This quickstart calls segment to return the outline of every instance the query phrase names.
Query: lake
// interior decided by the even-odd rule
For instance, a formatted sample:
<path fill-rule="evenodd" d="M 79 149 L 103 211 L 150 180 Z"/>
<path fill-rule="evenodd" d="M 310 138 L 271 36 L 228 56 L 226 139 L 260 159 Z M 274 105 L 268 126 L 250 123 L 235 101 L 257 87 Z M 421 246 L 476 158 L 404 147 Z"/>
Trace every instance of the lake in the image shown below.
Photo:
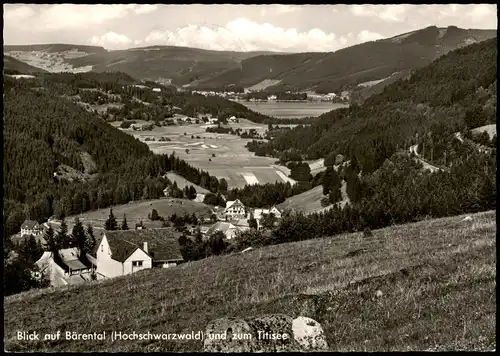
<path fill-rule="evenodd" d="M 324 113 L 340 108 L 349 106 L 345 104 L 326 102 L 253 102 L 239 101 L 239 103 L 258 113 L 278 118 L 292 118 L 315 117 L 319 116 Z"/>

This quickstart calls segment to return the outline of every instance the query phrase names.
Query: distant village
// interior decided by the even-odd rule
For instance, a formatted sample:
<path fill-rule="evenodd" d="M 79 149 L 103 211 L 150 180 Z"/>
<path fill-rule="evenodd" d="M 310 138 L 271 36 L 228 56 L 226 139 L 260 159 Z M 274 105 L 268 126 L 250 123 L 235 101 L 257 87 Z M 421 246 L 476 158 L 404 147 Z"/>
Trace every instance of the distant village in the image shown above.
<path fill-rule="evenodd" d="M 219 96 L 228 99 L 228 100 L 243 101 L 247 100 L 253 102 L 264 102 L 287 101 L 305 101 L 300 99 L 294 100 L 278 100 L 278 96 L 274 94 L 269 94 L 264 98 L 255 98 L 248 94 L 255 93 L 255 91 L 245 88 L 243 93 L 239 93 L 231 91 L 215 91 L 193 90 L 192 93 L 196 93 L 205 96 Z M 307 101 L 334 102 L 348 102 L 350 97 L 349 91 L 345 90 L 340 93 L 339 95 L 333 92 L 325 94 L 319 94 L 313 91 L 299 92 L 294 94 L 303 94 L 306 98 Z M 292 94 L 292 91 L 286 91 L 287 94 Z"/>
<path fill-rule="evenodd" d="M 246 207 L 239 199 L 232 201 L 227 201 L 225 207 L 214 207 L 211 211 L 211 217 L 198 218 L 198 225 L 188 224 L 180 231 L 172 227 L 148 228 L 141 222 L 135 224 L 135 228 L 124 230 L 104 230 L 102 226 L 92 226 L 95 236 L 95 244 L 90 252 L 83 252 L 77 247 L 58 249 L 58 256 L 54 256 L 45 238 L 50 227 L 55 232 L 60 226 L 62 222 L 52 219 L 42 224 L 28 219 L 22 224 L 20 233 L 11 237 L 12 241 L 18 243 L 32 235 L 40 243 L 44 250 L 43 254 L 35 263 L 38 271 L 34 273 L 36 278 L 49 280 L 51 286 L 60 286 L 85 283 L 95 280 L 102 280 L 120 276 L 151 268 L 169 268 L 184 262 L 179 239 L 182 235 L 194 240 L 196 234 L 201 234 L 203 240 L 207 240 L 216 233 L 223 234 L 225 242 L 231 242 L 239 233 L 244 232 L 252 228 L 262 230 L 265 224 L 277 225 L 282 216 L 282 211 L 275 206 L 268 209 L 255 209 Z M 168 187 L 164 191 L 165 199 L 169 198 L 170 191 Z M 204 198 L 204 194 L 197 194 L 196 201 Z"/>

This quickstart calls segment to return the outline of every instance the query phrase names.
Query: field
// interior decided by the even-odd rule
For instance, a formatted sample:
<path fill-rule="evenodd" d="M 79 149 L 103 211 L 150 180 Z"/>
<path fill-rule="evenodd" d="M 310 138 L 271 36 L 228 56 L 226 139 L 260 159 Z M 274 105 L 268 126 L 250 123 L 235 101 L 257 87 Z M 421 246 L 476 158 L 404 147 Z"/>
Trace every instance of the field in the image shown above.
<path fill-rule="evenodd" d="M 347 107 L 347 105 L 343 104 L 327 102 L 253 102 L 239 101 L 239 103 L 256 112 L 273 117 L 280 118 L 292 118 L 315 117 L 330 111 L 340 108 Z"/>
<path fill-rule="evenodd" d="M 390 227 L 373 231 L 373 236 L 364 238 L 361 232 L 260 248 L 247 253 L 213 257 L 167 269 L 147 270 L 128 276 L 86 285 L 28 292 L 4 298 L 4 345 L 6 351 L 105 351 L 109 352 L 128 351 L 202 351 L 202 341 L 128 341 L 92 340 L 18 341 L 16 331 L 36 331 L 42 334 L 64 331 L 84 333 L 120 331 L 188 333 L 204 330 L 210 320 L 222 317 L 243 317 L 273 313 L 284 313 L 294 317 L 302 315 L 315 319 L 323 325 L 330 351 L 496 350 L 496 211 L 473 214 L 471 221 L 463 221 L 464 215 Z"/>
<path fill-rule="evenodd" d="M 120 226 L 124 213 L 126 216 L 129 228 L 135 228 L 135 223 L 139 223 L 141 219 L 147 228 L 160 228 L 162 223 L 159 221 L 149 221 L 148 216 L 153 209 L 157 209 L 159 215 L 166 218 L 175 213 L 182 216 L 186 214 L 190 214 L 194 213 L 198 215 L 209 217 L 211 214 L 211 209 L 208 205 L 201 203 L 183 199 L 163 198 L 162 199 L 137 201 L 126 204 L 114 206 L 113 213 Z M 78 217 L 82 221 L 84 225 L 90 224 L 95 227 L 103 227 L 105 222 L 108 218 L 110 208 L 106 208 L 94 211 L 90 211 L 78 215 L 66 217 L 70 231 L 73 224 L 74 218 Z"/>
<path fill-rule="evenodd" d="M 332 207 L 332 205 L 325 207 L 321 207 L 321 199 L 324 197 L 323 192 L 323 186 L 318 186 L 301 194 L 299 194 L 291 197 L 287 199 L 282 203 L 278 205 L 279 208 L 284 209 L 292 209 L 298 212 L 302 212 L 306 214 L 317 212 L 322 212 Z M 341 190 L 342 195 L 342 199 L 339 203 L 342 208 L 349 200 L 346 191 L 346 184 L 343 180 Z"/>
<path fill-rule="evenodd" d="M 179 157 L 195 167 L 206 171 L 220 179 L 225 178 L 230 189 L 236 187 L 241 188 L 248 184 L 283 182 L 290 179 L 282 176 L 281 172 L 287 172 L 287 168 L 275 165 L 275 159 L 267 157 L 259 157 L 244 147 L 251 139 L 243 139 L 236 135 L 212 133 L 205 132 L 207 125 L 194 125 L 155 127 L 153 131 L 135 131 L 128 129 L 123 131 L 132 135 L 147 144 L 153 152 L 160 154 L 170 154 L 174 152 Z M 267 125 L 259 125 L 246 120 L 239 120 L 241 122 L 229 125 L 234 129 L 239 128 L 246 130 L 253 128 L 261 133 L 267 131 Z M 170 141 L 158 142 L 160 137 L 167 137 Z M 120 122 L 114 122 L 112 126 L 119 127 Z M 156 141 L 145 141 L 146 138 L 155 138 Z"/>
<path fill-rule="evenodd" d="M 487 132 L 491 140 L 496 134 L 496 124 L 489 124 L 491 125 L 487 125 L 473 129 L 472 132 L 476 134 L 476 133 Z"/>
<path fill-rule="evenodd" d="M 197 193 L 206 194 L 210 192 L 208 190 L 189 181 L 183 177 L 180 176 L 174 173 L 169 172 L 168 174 L 167 172 L 167 177 L 172 183 L 176 181 L 178 188 L 183 189 L 187 186 L 193 186 L 196 190 Z"/>

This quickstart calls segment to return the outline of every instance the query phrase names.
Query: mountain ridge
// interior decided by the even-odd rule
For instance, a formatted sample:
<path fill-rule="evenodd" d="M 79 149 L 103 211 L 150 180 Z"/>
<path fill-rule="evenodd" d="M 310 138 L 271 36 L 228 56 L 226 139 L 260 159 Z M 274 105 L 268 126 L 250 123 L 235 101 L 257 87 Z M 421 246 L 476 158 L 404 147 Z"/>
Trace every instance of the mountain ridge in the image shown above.
<path fill-rule="evenodd" d="M 264 80 L 280 80 L 279 84 L 269 87 L 270 90 L 314 90 L 318 92 L 338 91 L 353 87 L 360 83 L 385 78 L 396 72 L 418 68 L 423 66 L 451 50 L 490 38 L 496 37 L 496 30 L 464 29 L 453 26 L 442 28 L 431 26 L 423 29 L 412 31 L 384 39 L 362 43 L 332 52 L 307 52 L 295 53 L 262 51 L 250 52 L 208 50 L 188 47 L 164 46 L 160 45 L 113 51 L 107 51 L 103 47 L 54 44 L 45 45 L 53 52 L 56 48 L 64 48 L 76 46 L 93 52 L 81 57 L 67 59 L 66 63 L 76 68 L 86 68 L 96 72 L 111 71 L 123 71 L 139 79 L 166 79 L 178 86 L 188 86 L 192 88 L 226 88 L 230 86 L 250 87 Z M 23 46 L 4 46 L 4 53 Z M 44 45 L 32 45 L 25 48 L 39 48 Z M 143 65 L 146 60 L 149 66 Z"/>

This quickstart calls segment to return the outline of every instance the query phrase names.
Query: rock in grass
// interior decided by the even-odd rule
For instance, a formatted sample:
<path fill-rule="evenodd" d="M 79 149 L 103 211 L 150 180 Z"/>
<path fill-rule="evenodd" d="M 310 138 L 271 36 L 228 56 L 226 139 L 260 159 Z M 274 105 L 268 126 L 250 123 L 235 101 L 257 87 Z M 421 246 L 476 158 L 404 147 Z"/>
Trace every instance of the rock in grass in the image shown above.
<path fill-rule="evenodd" d="M 212 321 L 207 325 L 204 342 L 203 352 L 282 352 L 305 351 L 317 351 L 326 350 L 328 346 L 321 325 L 313 319 L 301 316 L 295 319 L 283 314 L 272 314 L 243 319 L 231 318 L 223 318 Z"/>
<path fill-rule="evenodd" d="M 304 351 L 322 351 L 327 350 L 328 347 L 324 333 L 324 332 L 320 324 L 316 321 L 312 319 L 307 317 L 300 316 L 293 320 L 292 327 L 294 338 L 301 346 Z"/>
<path fill-rule="evenodd" d="M 204 337 L 204 352 L 250 352 L 252 349 L 252 338 L 235 338 L 232 336 L 243 336 L 248 334 L 252 335 L 252 330 L 246 321 L 242 319 L 230 318 L 223 318 L 212 321 L 207 325 Z"/>

